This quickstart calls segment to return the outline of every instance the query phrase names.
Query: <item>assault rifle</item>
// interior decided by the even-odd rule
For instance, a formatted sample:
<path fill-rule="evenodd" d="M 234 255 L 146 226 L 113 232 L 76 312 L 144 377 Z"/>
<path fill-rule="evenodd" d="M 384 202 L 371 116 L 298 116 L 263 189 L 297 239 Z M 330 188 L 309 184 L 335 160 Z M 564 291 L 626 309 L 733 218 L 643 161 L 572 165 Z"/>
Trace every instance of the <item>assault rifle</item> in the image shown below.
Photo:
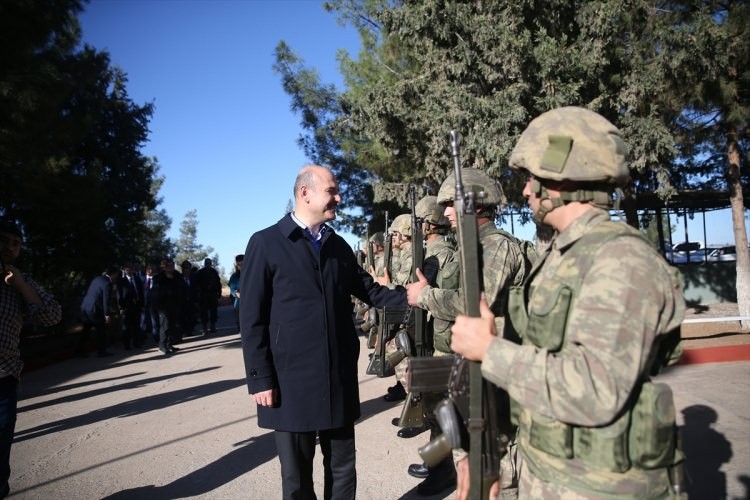
<path fill-rule="evenodd" d="M 366 253 L 367 271 L 370 272 L 371 268 L 374 272 L 375 270 L 374 255 L 372 242 L 370 240 L 370 234 L 368 230 L 367 234 L 366 249 Z"/>
<path fill-rule="evenodd" d="M 377 338 L 375 350 L 370 360 L 366 373 L 371 375 L 375 375 L 380 378 L 388 377 L 394 374 L 394 366 L 388 360 L 385 350 L 387 342 L 393 338 L 394 333 L 399 326 L 403 324 L 409 308 L 402 306 L 395 306 L 393 307 L 386 307 L 379 311 L 379 323 L 377 331 Z"/>
<path fill-rule="evenodd" d="M 422 358 L 410 358 L 409 370 L 411 375 L 410 391 L 447 392 L 448 397 L 437 404 L 435 415 L 443 434 L 420 449 L 419 453 L 428 466 L 437 466 L 455 447 L 469 450 L 470 478 L 470 499 L 485 499 L 489 497 L 489 490 L 493 482 L 497 481 L 499 472 L 500 451 L 503 446 L 497 424 L 496 388 L 482 378 L 480 363 L 469 361 L 458 355 L 444 357 Z M 450 136 L 456 184 L 454 206 L 457 219 L 457 232 L 461 261 L 461 284 L 465 314 L 472 317 L 480 317 L 479 304 L 482 282 L 479 262 L 479 244 L 475 198 L 482 195 L 471 190 L 465 192 L 462 182 L 459 149 L 459 137 L 456 131 L 451 131 Z"/>
<path fill-rule="evenodd" d="M 384 276 L 387 271 L 387 276 L 391 276 L 392 245 L 392 239 L 390 233 L 388 229 L 389 228 L 388 211 L 385 211 L 385 217 L 384 240 L 384 261 L 383 265 L 384 269 Z"/>
<path fill-rule="evenodd" d="M 414 328 L 414 346 L 412 346 L 411 338 L 404 329 L 398 332 L 395 339 L 397 351 L 390 356 L 388 361 L 394 367 L 406 357 L 423 357 L 431 355 L 431 347 L 428 343 L 426 312 L 420 308 L 414 307 L 410 309 L 405 323 L 409 323 L 413 318 Z M 416 270 L 423 267 L 424 257 L 424 246 L 421 226 L 416 216 L 416 186 L 410 185 L 409 192 L 411 212 L 412 252 L 412 282 L 418 281 Z M 400 427 L 420 427 L 424 425 L 424 412 L 422 396 L 420 392 L 410 390 L 403 407 L 399 423 Z"/>

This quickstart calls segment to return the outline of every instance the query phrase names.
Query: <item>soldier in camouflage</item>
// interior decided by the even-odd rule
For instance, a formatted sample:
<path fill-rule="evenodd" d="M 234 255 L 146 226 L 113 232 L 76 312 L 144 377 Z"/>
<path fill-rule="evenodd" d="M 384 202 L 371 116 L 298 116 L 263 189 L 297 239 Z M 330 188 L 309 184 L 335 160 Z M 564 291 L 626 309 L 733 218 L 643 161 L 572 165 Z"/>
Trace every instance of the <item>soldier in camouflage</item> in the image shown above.
<path fill-rule="evenodd" d="M 674 495 L 672 473 L 683 455 L 676 448 L 674 402 L 668 386 L 650 381 L 650 376 L 679 356 L 679 327 L 686 307 L 677 274 L 637 231 L 621 222 L 611 221 L 606 209 L 613 204 L 612 192 L 628 180 L 624 143 L 617 128 L 600 115 L 582 108 L 568 107 L 548 111 L 532 121 L 519 140 L 510 158 L 510 167 L 527 178 L 524 194 L 537 222 L 551 225 L 558 233 L 545 254 L 536 263 L 524 285 L 510 292 L 508 323 L 524 339 L 521 346 L 497 337 L 495 319 L 484 301 L 480 304 L 482 318 L 458 317 L 452 331 L 452 348 L 467 358 L 481 362 L 484 378 L 507 390 L 520 407 L 518 442 L 520 457 L 519 497 L 529 498 L 662 498 Z M 458 499 L 468 495 L 468 478 L 459 470 Z"/>
<path fill-rule="evenodd" d="M 436 196 L 426 196 L 417 203 L 415 209 L 416 217 L 422 221 L 422 230 L 426 244 L 424 261 L 422 265 L 423 274 L 431 286 L 446 289 L 458 289 L 460 268 L 453 239 L 448 237 L 451 232 L 451 223 L 444 214 L 444 207 L 438 204 Z M 417 487 L 417 494 L 424 496 L 432 496 L 455 485 L 455 471 L 452 459 L 449 455 L 444 461 L 434 467 L 429 467 L 425 464 L 411 464 L 408 468 L 408 472 L 411 476 L 424 479 Z M 436 317 L 428 309 L 429 329 L 432 333 L 433 355 L 440 356 L 450 354 L 450 329 L 452 322 Z M 425 419 L 430 429 L 430 442 L 441 433 L 433 413 L 435 405 L 443 398 L 444 394 L 422 394 L 425 411 Z"/>
<path fill-rule="evenodd" d="M 389 231 L 393 237 L 392 247 L 394 251 L 392 259 L 392 272 L 389 277 L 386 273 L 385 279 L 378 278 L 378 282 L 387 286 L 404 285 L 411 281 L 412 267 L 411 236 L 411 219 L 410 214 L 401 214 L 396 217 L 391 224 Z M 405 388 L 407 361 L 404 360 L 394 367 L 397 383 L 388 389 L 387 393 L 383 398 L 390 402 L 405 400 L 407 394 Z M 391 339 L 387 342 L 385 351 L 388 356 L 397 351 L 395 340 Z M 412 432 L 399 430 L 399 437 L 413 437 Z"/>
<path fill-rule="evenodd" d="M 507 306 L 508 292 L 512 286 L 518 286 L 523 283 L 526 272 L 525 258 L 517 240 L 512 236 L 496 227 L 494 221 L 497 207 L 502 201 L 501 193 L 495 182 L 482 170 L 467 168 L 462 170 L 462 180 L 465 188 L 474 191 L 476 202 L 477 219 L 482 270 L 483 290 L 497 319 L 497 331 L 504 332 L 504 317 Z M 420 281 L 407 285 L 407 298 L 410 305 L 419 307 L 428 311 L 438 320 L 445 322 L 446 326 L 463 312 L 463 299 L 456 275 L 456 287 L 438 288 L 430 286 L 422 273 L 418 272 Z M 454 228 L 456 224 L 456 213 L 453 207 L 455 196 L 455 174 L 451 173 L 444 181 L 438 193 L 437 202 L 445 207 L 445 214 Z M 515 466 L 507 454 L 501 461 L 501 476 L 503 486 L 507 487 L 513 484 Z M 445 351 L 451 341 L 447 331 L 440 335 L 436 335 L 435 344 L 437 349 Z M 467 455 L 462 451 L 456 451 L 454 457 L 458 471 L 468 466 Z M 510 421 L 502 422 L 504 429 L 510 427 Z M 508 417 L 509 409 L 505 408 L 503 413 Z M 508 439 L 512 442 L 512 435 L 507 435 Z"/>
<path fill-rule="evenodd" d="M 383 232 L 377 232 L 370 237 L 370 247 L 373 253 L 373 258 L 375 266 L 374 273 L 374 277 L 384 276 L 384 236 Z"/>
<path fill-rule="evenodd" d="M 503 331 L 504 316 L 507 303 L 507 293 L 511 286 L 522 284 L 525 273 L 525 260 L 517 240 L 495 226 L 494 220 L 497 207 L 501 202 L 501 194 L 495 182 L 483 170 L 468 168 L 463 170 L 463 183 L 467 188 L 475 191 L 476 198 L 477 220 L 483 266 L 483 289 L 497 318 L 498 331 Z M 430 311 L 433 316 L 449 322 L 453 321 L 457 315 L 463 312 L 463 300 L 461 290 L 431 287 L 422 273 L 418 270 L 419 281 L 406 286 L 409 304 Z M 442 184 L 437 196 L 437 203 L 445 207 L 445 214 L 454 228 L 456 223 L 456 216 L 453 204 L 455 197 L 455 176 L 452 172 Z M 447 345 L 450 339 L 445 339 Z"/>
<path fill-rule="evenodd" d="M 393 285 L 405 285 L 411 281 L 412 265 L 411 242 L 411 223 L 410 214 L 401 214 L 396 217 L 391 224 L 390 231 L 393 236 L 393 250 L 398 249 L 398 255 L 395 250 L 392 258 L 391 281 Z"/>
<path fill-rule="evenodd" d="M 383 232 L 378 232 L 370 236 L 367 246 L 367 252 L 373 252 L 374 269 L 366 269 L 375 279 L 384 276 L 384 236 Z M 377 308 L 371 308 L 365 304 L 362 318 L 364 322 L 360 327 L 363 333 L 374 340 L 374 333 L 372 330 L 377 328 L 378 323 Z M 375 345 L 368 345 L 372 349 Z"/>

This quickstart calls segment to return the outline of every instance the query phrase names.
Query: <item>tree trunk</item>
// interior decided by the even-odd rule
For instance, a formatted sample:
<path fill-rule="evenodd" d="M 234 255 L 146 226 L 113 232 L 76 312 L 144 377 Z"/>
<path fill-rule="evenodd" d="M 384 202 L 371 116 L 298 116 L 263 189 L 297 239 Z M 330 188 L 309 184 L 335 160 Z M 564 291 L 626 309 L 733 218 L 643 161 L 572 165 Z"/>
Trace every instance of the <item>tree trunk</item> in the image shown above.
<path fill-rule="evenodd" d="M 748 245 L 747 232 L 745 224 L 743 191 L 740 179 L 740 155 L 739 146 L 734 138 L 729 140 L 728 157 L 729 162 L 727 178 L 730 196 L 730 201 L 737 258 L 736 263 L 736 286 L 739 315 L 743 317 L 750 317 L 750 255 L 748 251 Z M 742 320 L 741 324 L 742 330 L 750 330 L 750 320 Z"/>

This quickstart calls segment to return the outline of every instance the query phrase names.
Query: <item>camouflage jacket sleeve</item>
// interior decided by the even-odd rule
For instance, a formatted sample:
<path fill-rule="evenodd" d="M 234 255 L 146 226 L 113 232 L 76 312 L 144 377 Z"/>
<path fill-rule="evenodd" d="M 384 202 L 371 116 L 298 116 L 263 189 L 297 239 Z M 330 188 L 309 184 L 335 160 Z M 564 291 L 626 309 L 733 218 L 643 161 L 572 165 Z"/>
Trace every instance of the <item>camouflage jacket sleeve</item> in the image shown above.
<path fill-rule="evenodd" d="M 502 329 L 502 318 L 505 312 L 507 291 L 513 284 L 520 284 L 523 278 L 522 271 L 524 267 L 523 258 L 517 245 L 506 238 L 496 233 L 490 233 L 487 223 L 480 227 L 480 234 L 483 268 L 483 290 L 491 307 L 497 318 L 498 327 Z M 418 300 L 418 306 L 428 311 L 438 318 L 448 321 L 453 321 L 457 315 L 463 313 L 463 299 L 461 289 L 455 290 L 427 287 L 421 291 Z"/>
<path fill-rule="evenodd" d="M 684 312 L 684 302 L 681 290 L 673 288 L 666 263 L 644 242 L 635 238 L 620 238 L 603 245 L 583 279 L 578 297 L 573 300 L 567 317 L 564 342 L 560 350 L 554 353 L 527 343 L 518 345 L 499 338 L 492 342 L 482 364 L 482 372 L 486 378 L 507 391 L 522 406 L 541 415 L 574 425 L 593 426 L 608 424 L 624 406 L 635 384 L 648 370 L 649 359 L 656 336 L 679 326 Z M 559 272 L 560 252 L 555 241 L 552 252 L 533 282 L 529 308 L 539 304 L 552 277 L 565 281 L 565 274 Z"/>

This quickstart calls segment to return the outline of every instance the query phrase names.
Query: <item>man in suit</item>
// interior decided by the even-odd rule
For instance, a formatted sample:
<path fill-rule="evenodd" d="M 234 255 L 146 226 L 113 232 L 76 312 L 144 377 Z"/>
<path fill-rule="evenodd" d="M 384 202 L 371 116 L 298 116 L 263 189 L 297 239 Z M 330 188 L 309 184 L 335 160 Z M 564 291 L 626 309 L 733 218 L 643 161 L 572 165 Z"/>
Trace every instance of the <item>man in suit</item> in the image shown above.
<path fill-rule="evenodd" d="M 94 278 L 90 284 L 81 305 L 81 310 L 83 325 L 83 330 L 78 354 L 85 356 L 87 352 L 87 345 L 91 329 L 95 329 L 97 352 L 99 357 L 111 356 L 111 353 L 106 351 L 106 327 L 111 321 L 110 298 L 112 285 L 120 275 L 120 269 L 116 266 L 109 266 L 103 274 Z"/>
<path fill-rule="evenodd" d="M 134 265 L 128 264 L 123 269 L 123 274 L 119 279 L 117 284 L 118 302 L 123 318 L 123 344 L 125 349 L 128 350 L 134 347 L 141 347 L 141 341 L 139 320 L 143 303 L 143 284 L 140 279 L 134 272 Z"/>
<path fill-rule="evenodd" d="M 145 275 L 143 279 L 143 294 L 142 292 L 143 302 L 142 327 L 145 333 L 153 338 L 154 342 L 158 343 L 159 339 L 159 326 L 158 293 L 156 275 L 157 264 L 148 263 L 145 269 Z"/>
<path fill-rule="evenodd" d="M 342 500 L 355 498 L 356 484 L 354 422 L 360 415 L 357 370 L 360 343 L 354 328 L 352 295 L 371 305 L 383 306 L 406 305 L 405 290 L 401 287 L 391 290 L 376 283 L 367 271 L 360 267 L 350 246 L 325 223 L 335 219 L 337 206 L 341 199 L 334 175 L 325 167 L 311 165 L 303 168 L 297 177 L 294 188 L 295 209 L 276 224 L 254 234 L 249 241 L 243 262 L 245 269 L 240 278 L 242 297 L 240 304 L 241 337 L 249 392 L 258 406 L 258 423 L 260 427 L 273 429 L 281 467 L 283 499 L 316 499 L 311 475 L 317 437 L 324 457 L 325 477 L 324 498 Z"/>
<path fill-rule="evenodd" d="M 200 294 L 199 311 L 204 335 L 210 333 L 217 333 L 216 324 L 218 312 L 218 301 L 221 296 L 221 292 L 222 286 L 218 272 L 212 266 L 212 259 L 206 258 L 204 261 L 204 267 L 197 272 L 195 276 L 197 282 L 200 289 Z"/>

